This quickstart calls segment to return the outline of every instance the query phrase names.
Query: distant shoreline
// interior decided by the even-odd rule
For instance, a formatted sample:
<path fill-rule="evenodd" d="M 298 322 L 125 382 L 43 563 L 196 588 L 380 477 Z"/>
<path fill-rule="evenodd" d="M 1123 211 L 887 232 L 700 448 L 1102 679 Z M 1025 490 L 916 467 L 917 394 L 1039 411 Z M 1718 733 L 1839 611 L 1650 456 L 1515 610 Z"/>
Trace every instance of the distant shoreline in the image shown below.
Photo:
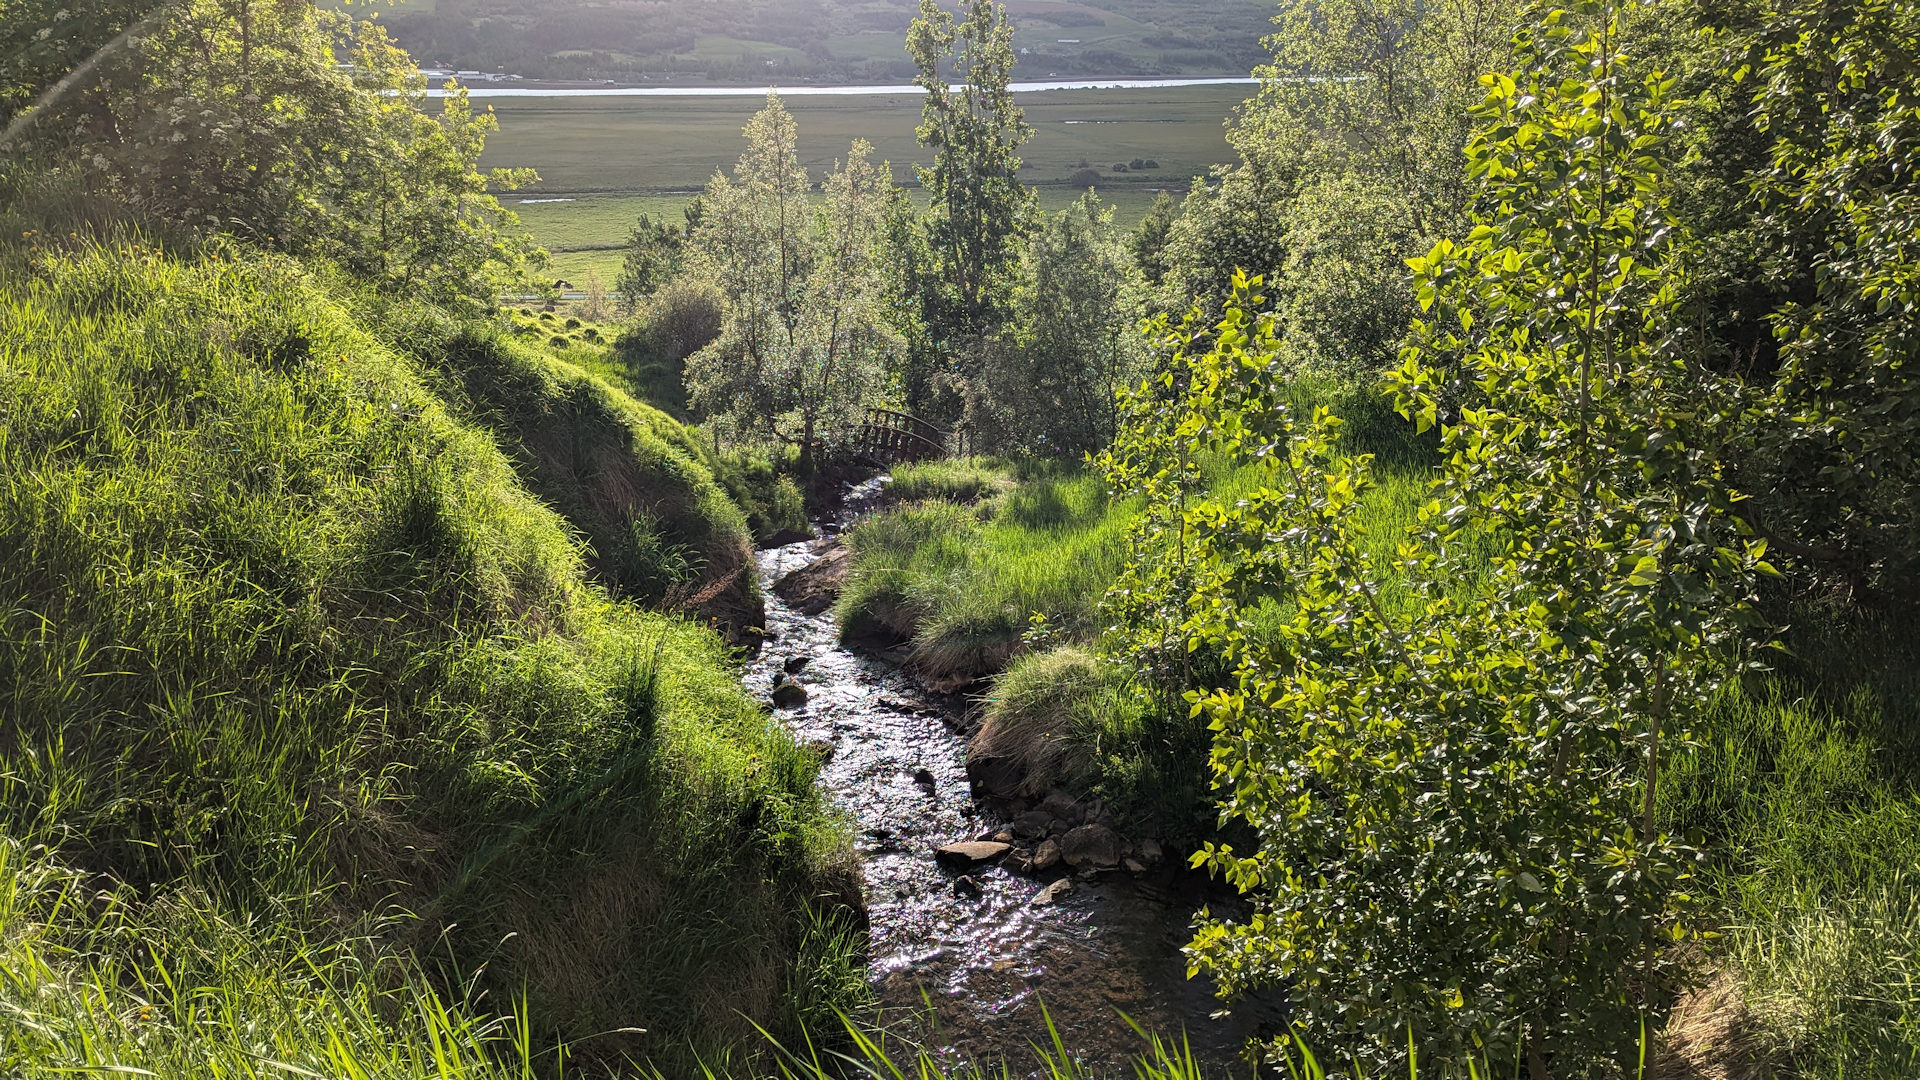
<path fill-rule="evenodd" d="M 821 86 L 798 85 L 785 87 L 768 85 L 750 87 L 700 86 L 614 87 L 546 87 L 523 85 L 504 87 L 485 84 L 465 87 L 471 98 L 496 97 L 761 97 L 773 92 L 785 97 L 816 96 L 894 96 L 922 93 L 921 88 L 911 84 Z M 1258 85 L 1261 80 L 1249 77 L 1219 77 L 1207 78 L 1125 79 L 1067 79 L 1010 83 L 1010 92 L 1027 93 L 1069 90 L 1158 89 L 1200 86 Z M 442 86 L 427 90 L 428 97 L 445 97 L 447 92 Z"/>

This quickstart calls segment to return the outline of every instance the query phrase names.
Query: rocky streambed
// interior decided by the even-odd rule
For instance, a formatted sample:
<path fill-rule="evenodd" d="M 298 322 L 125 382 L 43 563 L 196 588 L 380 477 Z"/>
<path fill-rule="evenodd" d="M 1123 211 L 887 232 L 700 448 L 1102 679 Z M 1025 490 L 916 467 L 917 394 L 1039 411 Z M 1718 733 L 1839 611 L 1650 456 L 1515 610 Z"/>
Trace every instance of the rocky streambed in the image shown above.
<path fill-rule="evenodd" d="M 842 648 L 828 604 L 847 555 L 832 535 L 873 501 L 884 477 L 853 490 L 842 518 L 821 525 L 826 538 L 761 551 L 758 566 L 767 600 L 766 643 L 748 670 L 748 685 L 771 700 L 797 736 L 823 758 L 822 782 L 857 830 L 871 924 L 870 975 L 889 1021 L 946 1055 L 1009 1062 L 1019 1075 L 1036 1062 L 1031 1046 L 1048 1044 L 1047 1015 L 1069 1048 L 1091 1065 L 1130 1076 L 1129 1058 L 1144 1047 L 1121 1014 L 1162 1035 L 1187 1038 L 1212 1077 L 1245 1073 L 1238 1054 L 1247 1040 L 1280 1023 L 1274 1010 L 1243 1005 L 1223 1017 L 1208 985 L 1186 978 L 1182 947 L 1206 887 L 1154 841 L 1122 837 L 1104 808 L 1057 791 L 1034 799 L 977 799 L 966 772 L 967 699 L 926 689 L 891 655 Z"/>

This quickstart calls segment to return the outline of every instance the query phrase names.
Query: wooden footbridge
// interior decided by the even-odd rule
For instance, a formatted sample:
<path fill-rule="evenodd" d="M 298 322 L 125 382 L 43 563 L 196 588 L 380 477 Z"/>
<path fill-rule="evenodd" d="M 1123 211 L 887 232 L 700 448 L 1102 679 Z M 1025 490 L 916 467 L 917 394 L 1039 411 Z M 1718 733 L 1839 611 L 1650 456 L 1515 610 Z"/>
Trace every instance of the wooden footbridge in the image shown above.
<path fill-rule="evenodd" d="M 907 413 L 889 409 L 868 407 L 856 441 L 857 453 L 881 464 L 891 464 L 939 459 L 951 453 L 964 454 L 964 433 L 946 431 L 931 423 Z"/>

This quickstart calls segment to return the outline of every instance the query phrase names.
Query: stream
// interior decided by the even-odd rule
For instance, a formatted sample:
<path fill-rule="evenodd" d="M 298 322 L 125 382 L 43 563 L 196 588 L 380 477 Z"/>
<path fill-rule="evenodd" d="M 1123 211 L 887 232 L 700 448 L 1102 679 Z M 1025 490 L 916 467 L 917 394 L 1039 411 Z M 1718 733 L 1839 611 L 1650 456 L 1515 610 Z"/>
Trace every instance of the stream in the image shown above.
<path fill-rule="evenodd" d="M 1185 978 L 1184 946 L 1195 911 L 1209 899 L 1204 881 L 1184 871 L 1176 852 L 1148 873 L 1104 872 L 1074 883 L 1062 899 L 1040 895 L 1066 868 L 1029 878 L 989 864 L 967 871 L 977 891 L 934 860 L 936 846 L 979 838 L 1007 826 L 1007 817 L 970 795 L 960 726 L 968 702 L 924 690 L 908 671 L 885 658 L 841 647 L 832 613 L 806 616 L 774 593 L 773 582 L 819 557 L 822 540 L 762 550 L 757 561 L 768 616 L 765 645 L 746 671 L 749 689 L 768 696 L 790 658 L 810 658 L 793 679 L 808 693 L 804 705 L 779 711 L 798 739 L 823 753 L 821 783 L 853 822 L 871 921 L 870 978 L 887 1020 L 911 1019 L 904 1032 L 948 1058 L 1008 1062 L 1018 1076 L 1039 1065 L 1031 1046 L 1050 1044 L 1045 1017 L 1050 1016 L 1068 1050 L 1098 1072 L 1132 1076 L 1129 1060 L 1146 1046 L 1120 1015 L 1176 1041 L 1184 1034 L 1209 1077 L 1250 1074 L 1239 1053 L 1249 1038 L 1274 1031 L 1279 1022 L 1272 1008 L 1239 1007 L 1221 1018 L 1209 984 Z M 818 524 L 829 537 L 874 507 L 885 475 L 854 488 L 837 520 Z"/>

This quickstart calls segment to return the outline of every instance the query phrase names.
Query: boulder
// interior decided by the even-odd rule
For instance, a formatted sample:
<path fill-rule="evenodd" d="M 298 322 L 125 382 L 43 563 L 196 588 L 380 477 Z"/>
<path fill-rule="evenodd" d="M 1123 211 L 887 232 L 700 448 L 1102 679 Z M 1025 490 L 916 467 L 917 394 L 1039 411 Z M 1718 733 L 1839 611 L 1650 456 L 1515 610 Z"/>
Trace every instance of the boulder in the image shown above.
<path fill-rule="evenodd" d="M 1015 847 L 1000 863 L 1003 868 L 1014 874 L 1026 875 L 1032 872 L 1032 852 Z"/>
<path fill-rule="evenodd" d="M 1011 798 L 1017 796 L 1023 787 L 1026 777 L 1026 763 L 1016 757 L 969 752 L 966 762 L 966 770 L 970 783 L 978 794 L 999 798 Z"/>
<path fill-rule="evenodd" d="M 773 687 L 772 701 L 776 708 L 787 709 L 797 708 L 807 703 L 808 695 L 805 689 L 796 683 L 786 682 Z"/>
<path fill-rule="evenodd" d="M 789 528 L 782 528 L 769 535 L 759 546 L 763 549 L 782 547 L 814 539 L 810 532 Z"/>
<path fill-rule="evenodd" d="M 1037 906 L 1045 906 L 1055 904 L 1059 902 L 1074 891 L 1075 886 L 1072 880 L 1068 878 L 1063 878 L 1055 881 L 1039 891 L 1031 903 Z"/>
<path fill-rule="evenodd" d="M 1018 815 L 1012 822 L 1013 831 L 1023 839 L 1036 840 L 1046 836 L 1053 816 L 1044 810 L 1034 810 Z"/>
<path fill-rule="evenodd" d="M 1060 840 L 1061 856 L 1066 863 L 1077 870 L 1114 867 L 1120 864 L 1122 846 L 1120 838 L 1112 829 L 1097 824 L 1080 826 L 1067 832 Z"/>
<path fill-rule="evenodd" d="M 1032 871 L 1037 873 L 1050 870 L 1061 863 L 1062 859 L 1059 841 L 1050 838 L 1042 842 L 1035 850 L 1031 863 Z"/>
<path fill-rule="evenodd" d="M 1123 860 L 1123 868 L 1130 873 L 1135 874 L 1141 874 L 1145 873 L 1147 869 L 1146 865 L 1141 862 L 1136 858 L 1130 857 Z"/>
<path fill-rule="evenodd" d="M 1010 844 L 991 841 L 970 841 L 945 845 L 936 849 L 934 858 L 943 865 L 962 870 L 966 870 L 983 863 L 993 862 L 1003 857 L 1012 849 Z"/>
<path fill-rule="evenodd" d="M 812 657 L 803 655 L 795 655 L 787 658 L 782 665 L 784 673 L 790 675 L 796 675 L 806 668 L 811 661 Z"/>
<path fill-rule="evenodd" d="M 1080 812 L 1078 801 L 1064 791 L 1055 790 L 1047 794 L 1040 804 L 1040 808 L 1055 817 L 1067 822 L 1069 826 L 1079 824 Z"/>
<path fill-rule="evenodd" d="M 919 767 L 914 770 L 912 777 L 915 784 L 928 788 L 933 788 L 936 784 L 936 778 L 930 770 L 924 767 Z"/>
<path fill-rule="evenodd" d="M 825 553 L 813 562 L 780 578 L 773 586 L 773 591 L 803 614 L 817 615 L 826 611 L 835 602 L 852 566 L 852 551 L 836 543 L 827 547 Z"/>

